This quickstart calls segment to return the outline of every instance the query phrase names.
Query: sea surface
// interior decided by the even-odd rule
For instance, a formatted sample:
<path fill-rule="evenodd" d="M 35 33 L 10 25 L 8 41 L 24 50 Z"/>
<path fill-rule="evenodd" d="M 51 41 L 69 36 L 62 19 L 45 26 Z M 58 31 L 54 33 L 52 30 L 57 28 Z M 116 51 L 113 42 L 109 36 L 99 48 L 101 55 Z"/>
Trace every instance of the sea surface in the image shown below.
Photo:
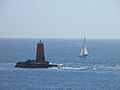
<path fill-rule="evenodd" d="M 59 66 L 58 68 L 54 68 L 42 69 L 38 68 L 34 69 L 26 68 L 27 69 L 21 68 L 16 68 L 14 67 L 17 62 L 21 61 L 25 61 L 29 59 L 35 59 L 36 51 L 36 46 L 40 39 L 9 39 L 1 38 L 0 41 L 0 90 L 120 90 L 120 40 L 102 40 L 98 39 L 94 40 L 90 39 L 87 40 L 87 44 L 91 58 L 83 58 L 79 57 L 81 46 L 82 48 L 82 41 L 84 40 L 78 39 L 41 39 L 44 43 L 45 47 L 45 59 L 51 63 L 58 64 Z"/>

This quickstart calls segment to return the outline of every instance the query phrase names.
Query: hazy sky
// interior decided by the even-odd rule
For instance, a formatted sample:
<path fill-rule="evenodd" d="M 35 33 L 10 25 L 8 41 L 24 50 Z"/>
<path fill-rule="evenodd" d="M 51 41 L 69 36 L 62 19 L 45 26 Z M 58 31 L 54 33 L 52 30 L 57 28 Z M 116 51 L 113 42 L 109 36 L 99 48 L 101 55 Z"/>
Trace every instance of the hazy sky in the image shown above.
<path fill-rule="evenodd" d="M 0 37 L 3 38 L 31 38 L 83 38 L 85 35 L 87 38 L 100 39 L 104 39 L 102 38 L 109 39 L 120 39 L 120 1 L 118 0 L 0 0 Z"/>

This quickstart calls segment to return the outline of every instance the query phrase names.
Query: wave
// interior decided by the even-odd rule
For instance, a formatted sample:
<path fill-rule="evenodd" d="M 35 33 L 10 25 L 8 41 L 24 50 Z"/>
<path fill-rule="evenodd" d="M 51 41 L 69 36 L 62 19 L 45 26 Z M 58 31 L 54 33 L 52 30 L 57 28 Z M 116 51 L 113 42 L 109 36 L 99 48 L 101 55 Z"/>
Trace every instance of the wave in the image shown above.
<path fill-rule="evenodd" d="M 0 63 L 0 65 L 15 65 L 17 63 Z"/>
<path fill-rule="evenodd" d="M 87 68 L 85 67 L 61 67 L 61 69 L 72 70 L 85 70 Z"/>
<path fill-rule="evenodd" d="M 120 64 L 93 64 L 79 63 L 62 63 L 64 64 L 60 63 L 61 64 L 54 63 L 50 63 L 52 64 L 56 64 L 59 66 L 57 67 L 47 68 L 50 70 L 54 70 L 52 69 L 59 70 L 83 70 L 86 71 L 84 70 L 89 71 L 117 71 L 115 70 L 120 71 Z M 15 63 L 0 63 L 0 69 L 16 69 L 14 70 L 18 69 L 14 67 L 15 65 Z M 21 69 L 18 70 L 25 70 L 21 68 Z M 28 68 L 27 70 L 29 70 Z M 31 68 L 30 70 L 32 70 Z M 35 70 L 34 68 L 33 70 Z M 38 70 L 40 70 L 39 68 Z"/>
<path fill-rule="evenodd" d="M 55 65 L 53 64 L 60 66 L 64 65 L 62 64 L 58 63 L 60 64 L 56 63 L 50 63 L 48 64 L 51 64 Z"/>
<path fill-rule="evenodd" d="M 56 67 L 51 68 L 51 69 L 64 70 L 81 70 L 94 71 L 109 71 L 120 70 L 120 65 L 119 64 L 113 65 L 99 65 L 101 64 L 93 65 L 84 65 L 78 64 L 80 65 L 76 64 L 78 65 L 73 64 L 73 67 L 71 63 L 70 64 L 66 63 L 68 64 L 62 64 L 62 66 Z"/>

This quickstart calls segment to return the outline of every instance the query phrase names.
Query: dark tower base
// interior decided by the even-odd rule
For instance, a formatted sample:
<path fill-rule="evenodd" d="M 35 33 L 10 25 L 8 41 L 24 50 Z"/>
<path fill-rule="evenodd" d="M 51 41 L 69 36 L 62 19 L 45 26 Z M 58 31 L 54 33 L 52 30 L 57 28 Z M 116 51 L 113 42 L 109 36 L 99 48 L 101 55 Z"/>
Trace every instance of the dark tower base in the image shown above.
<path fill-rule="evenodd" d="M 37 57 L 36 55 L 36 62 L 45 62 L 45 56 L 41 57 Z"/>

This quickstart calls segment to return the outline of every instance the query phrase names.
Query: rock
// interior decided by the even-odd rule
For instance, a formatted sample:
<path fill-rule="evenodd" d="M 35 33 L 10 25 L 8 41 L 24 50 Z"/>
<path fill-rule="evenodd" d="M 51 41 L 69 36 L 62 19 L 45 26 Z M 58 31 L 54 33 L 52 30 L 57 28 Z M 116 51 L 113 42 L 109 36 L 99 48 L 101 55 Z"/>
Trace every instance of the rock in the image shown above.
<path fill-rule="evenodd" d="M 22 68 L 44 68 L 55 67 L 59 67 L 57 65 L 53 65 L 49 64 L 50 63 L 46 61 L 42 62 L 37 62 L 34 60 L 29 60 L 31 59 L 27 60 L 26 62 L 20 62 L 16 63 L 15 67 Z"/>

